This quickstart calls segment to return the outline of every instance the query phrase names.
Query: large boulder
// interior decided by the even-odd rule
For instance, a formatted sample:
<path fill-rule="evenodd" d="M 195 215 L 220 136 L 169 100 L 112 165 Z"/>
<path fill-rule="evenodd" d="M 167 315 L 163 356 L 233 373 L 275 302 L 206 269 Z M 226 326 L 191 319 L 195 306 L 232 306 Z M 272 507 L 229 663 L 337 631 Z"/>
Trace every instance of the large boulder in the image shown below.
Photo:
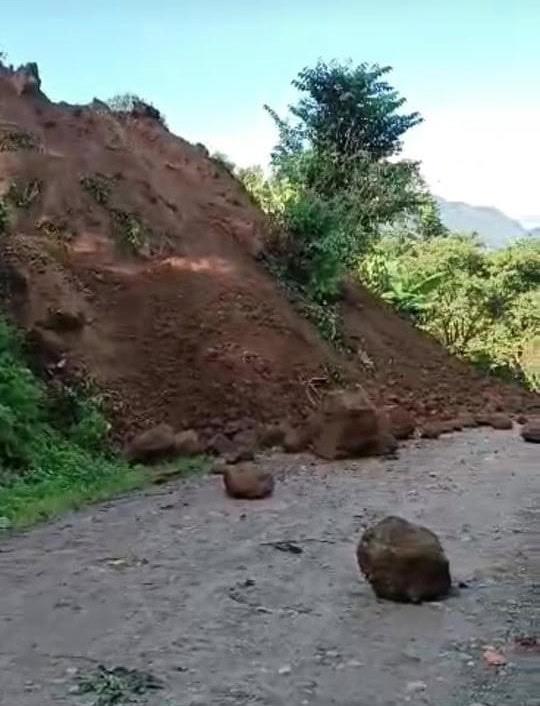
<path fill-rule="evenodd" d="M 126 455 L 130 461 L 135 462 L 148 463 L 172 456 L 177 452 L 177 443 L 174 431 L 170 425 L 163 423 L 149 429 L 136 435 L 127 446 Z"/>
<path fill-rule="evenodd" d="M 540 416 L 535 418 L 530 418 L 524 425 L 521 430 L 521 435 L 524 440 L 528 442 L 536 443 L 540 443 Z"/>
<path fill-rule="evenodd" d="M 313 424 L 313 450 L 319 456 L 326 459 L 335 459 L 387 453 L 391 436 L 383 416 L 378 413 L 362 390 L 355 391 L 335 391 L 326 396 Z"/>
<path fill-rule="evenodd" d="M 274 479 L 271 473 L 258 468 L 253 464 L 249 463 L 245 463 L 230 467 L 226 467 L 223 471 L 223 480 L 226 492 L 229 496 L 235 498 L 252 500 L 265 498 L 272 494 L 274 487 Z"/>
<path fill-rule="evenodd" d="M 448 561 L 436 535 L 428 529 L 409 522 L 399 517 L 389 516 L 365 531 L 357 547 L 357 558 L 360 569 L 371 585 L 377 597 L 396 601 L 417 603 L 445 596 L 450 591 L 451 581 Z"/>

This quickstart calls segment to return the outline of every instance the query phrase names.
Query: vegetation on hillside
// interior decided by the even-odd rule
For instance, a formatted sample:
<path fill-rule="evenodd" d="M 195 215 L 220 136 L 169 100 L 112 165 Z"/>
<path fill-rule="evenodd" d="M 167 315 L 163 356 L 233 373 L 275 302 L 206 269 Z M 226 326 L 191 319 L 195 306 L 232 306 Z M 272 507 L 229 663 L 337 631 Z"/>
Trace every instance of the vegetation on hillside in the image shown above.
<path fill-rule="evenodd" d="M 71 508 L 140 486 L 145 480 L 140 469 L 132 468 L 112 455 L 107 446 L 108 425 L 96 402 L 63 387 L 47 388 L 25 363 L 24 348 L 16 333 L 4 320 L 0 318 L 0 529 L 23 526 L 55 515 L 60 511 Z"/>
<path fill-rule="evenodd" d="M 236 171 L 251 196 L 271 218 L 273 234 L 268 245 L 270 267 L 280 276 L 304 310 L 335 344 L 341 339 L 337 304 L 344 277 L 353 273 L 396 308 L 443 343 L 453 353 L 467 357 L 484 369 L 523 382 L 533 389 L 539 389 L 540 307 L 540 248 L 538 239 L 520 242 L 502 251 L 490 254 L 476 238 L 449 234 L 440 221 L 437 205 L 420 177 L 418 163 L 400 159 L 401 140 L 405 132 L 422 121 L 417 112 L 403 113 L 404 100 L 386 80 L 389 67 L 318 62 L 314 68 L 304 69 L 293 83 L 301 95 L 284 120 L 267 107 L 279 130 L 279 141 L 272 154 L 271 171 L 267 176 L 259 166 Z"/>

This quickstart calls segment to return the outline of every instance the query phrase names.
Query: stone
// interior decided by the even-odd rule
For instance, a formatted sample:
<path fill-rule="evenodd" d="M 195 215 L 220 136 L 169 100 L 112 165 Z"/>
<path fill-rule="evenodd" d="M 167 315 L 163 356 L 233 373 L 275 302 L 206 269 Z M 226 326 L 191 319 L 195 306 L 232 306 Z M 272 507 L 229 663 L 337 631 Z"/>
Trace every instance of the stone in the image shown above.
<path fill-rule="evenodd" d="M 437 439 L 441 434 L 440 426 L 436 423 L 428 423 L 423 426 L 420 433 L 421 438 L 432 439 Z"/>
<path fill-rule="evenodd" d="M 389 429 L 396 440 L 404 440 L 410 438 L 414 433 L 416 426 L 413 415 L 406 409 L 398 405 L 388 405 L 383 408 L 383 413 L 386 417 Z"/>
<path fill-rule="evenodd" d="M 149 429 L 136 435 L 127 446 L 126 453 L 127 458 L 131 461 L 145 463 L 156 461 L 174 455 L 176 451 L 176 439 L 174 431 L 170 425 L 163 423 Z"/>
<path fill-rule="evenodd" d="M 493 429 L 500 430 L 507 430 L 512 429 L 513 425 L 511 418 L 507 415 L 498 413 L 500 414 L 492 414 L 489 418 L 489 424 Z"/>
<path fill-rule="evenodd" d="M 261 448 L 270 448 L 283 446 L 285 438 L 285 432 L 283 428 L 276 424 L 270 424 L 260 428 L 258 435 L 258 442 Z"/>
<path fill-rule="evenodd" d="M 535 443 L 540 443 L 540 417 L 532 418 L 524 424 L 521 430 L 521 435 L 524 440 L 528 442 Z"/>
<path fill-rule="evenodd" d="M 226 467 L 223 473 L 223 480 L 226 492 L 231 497 L 239 499 L 246 499 L 250 500 L 266 498 L 272 494 L 274 489 L 274 479 L 271 473 L 263 470 L 250 463 L 246 463 L 231 467 Z"/>
<path fill-rule="evenodd" d="M 284 430 L 283 445 L 284 450 L 288 453 L 299 453 L 306 450 L 309 446 L 311 433 L 308 428 L 301 429 L 296 427 L 286 426 Z"/>
<path fill-rule="evenodd" d="M 206 446 L 206 450 L 210 453 L 217 455 L 221 455 L 225 456 L 227 453 L 231 453 L 234 449 L 234 444 L 228 437 L 221 433 L 216 433 L 208 442 Z"/>
<path fill-rule="evenodd" d="M 357 547 L 357 558 L 360 569 L 371 585 L 377 597 L 400 602 L 420 603 L 427 600 L 433 600 L 447 595 L 451 587 L 449 563 L 437 536 L 427 528 L 411 523 L 401 517 L 389 516 L 365 531 Z"/>
<path fill-rule="evenodd" d="M 45 323 L 46 328 L 50 329 L 59 333 L 80 331 L 85 326 L 85 318 L 83 312 L 76 312 L 63 309 L 50 310 L 50 312 Z"/>
<path fill-rule="evenodd" d="M 389 433 L 386 428 L 385 421 L 368 399 L 364 392 L 360 390 L 353 391 L 334 391 L 327 395 L 318 413 L 314 427 L 313 451 L 319 456 L 328 460 L 355 457 L 381 453 L 381 434 L 384 430 Z"/>
<path fill-rule="evenodd" d="M 201 441 L 197 432 L 191 428 L 177 433 L 174 437 L 175 447 L 176 453 L 182 456 L 193 456 L 202 454 L 204 449 Z"/>

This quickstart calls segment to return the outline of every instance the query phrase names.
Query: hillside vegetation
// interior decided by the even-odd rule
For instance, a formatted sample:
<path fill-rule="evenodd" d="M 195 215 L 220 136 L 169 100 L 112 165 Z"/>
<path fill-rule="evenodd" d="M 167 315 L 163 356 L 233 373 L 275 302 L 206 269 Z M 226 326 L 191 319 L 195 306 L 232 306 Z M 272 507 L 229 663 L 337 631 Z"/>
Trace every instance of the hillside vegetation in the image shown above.
<path fill-rule="evenodd" d="M 334 304 L 339 300 L 344 278 L 352 273 L 395 308 L 438 339 L 451 352 L 471 360 L 482 369 L 522 383 L 537 391 L 540 384 L 540 239 L 530 237 L 493 253 L 487 252 L 482 241 L 475 235 L 452 234 L 441 222 L 437 202 L 420 178 L 419 164 L 399 158 L 402 135 L 422 120 L 417 113 L 401 113 L 404 101 L 385 80 L 389 67 L 319 63 L 315 68 L 303 70 L 293 84 L 302 95 L 284 120 L 268 108 L 279 129 L 280 140 L 273 153 L 271 174 L 267 176 L 260 167 L 238 170 L 239 178 L 274 223 L 275 237 L 270 247 L 272 268 L 294 289 L 299 291 L 312 304 L 306 306 L 327 337 L 339 344 L 339 323 Z"/>

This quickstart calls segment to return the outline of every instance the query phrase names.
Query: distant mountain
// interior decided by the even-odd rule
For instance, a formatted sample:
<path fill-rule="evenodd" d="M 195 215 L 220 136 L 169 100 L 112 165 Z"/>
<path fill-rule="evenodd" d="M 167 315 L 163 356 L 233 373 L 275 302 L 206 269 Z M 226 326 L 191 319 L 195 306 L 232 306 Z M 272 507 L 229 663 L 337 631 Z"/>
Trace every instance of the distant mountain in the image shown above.
<path fill-rule="evenodd" d="M 518 238 L 526 237 L 530 233 L 517 221 L 512 219 L 501 211 L 492 207 L 473 206 L 467 203 L 447 201 L 440 197 L 435 197 L 439 206 L 441 219 L 444 225 L 451 231 L 464 233 L 477 232 L 489 248 L 502 248 Z"/>
<path fill-rule="evenodd" d="M 533 228 L 529 231 L 529 233 L 532 237 L 539 238 L 540 238 L 540 226 Z"/>

